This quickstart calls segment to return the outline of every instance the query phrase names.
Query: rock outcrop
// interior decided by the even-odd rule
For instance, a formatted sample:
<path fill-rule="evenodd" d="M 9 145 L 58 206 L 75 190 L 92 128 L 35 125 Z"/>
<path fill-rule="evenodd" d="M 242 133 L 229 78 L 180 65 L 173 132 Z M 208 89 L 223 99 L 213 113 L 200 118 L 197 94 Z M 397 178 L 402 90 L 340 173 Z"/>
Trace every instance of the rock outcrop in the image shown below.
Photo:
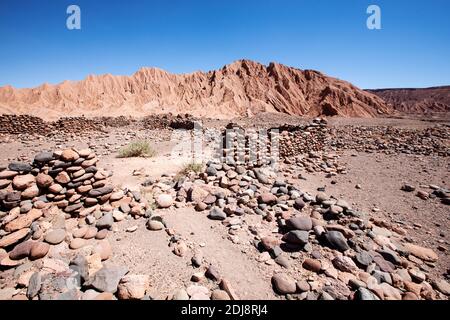
<path fill-rule="evenodd" d="M 45 84 L 31 89 L 16 89 L 10 86 L 0 88 L 0 113 L 17 114 L 30 114 L 48 119 L 64 116 L 98 116 L 106 114 L 112 116 L 127 115 L 140 116 L 165 113 L 181 114 L 188 113 L 194 116 L 214 118 L 229 118 L 237 116 L 249 116 L 262 112 L 276 112 L 294 115 L 316 116 L 373 117 L 383 114 L 389 114 L 391 110 L 382 99 L 371 93 L 361 90 L 347 82 L 327 76 L 317 71 L 297 69 L 276 63 L 271 63 L 267 66 L 248 60 L 239 60 L 219 70 L 176 75 L 156 68 L 143 68 L 131 76 L 92 75 L 81 81 L 75 82 L 66 81 L 56 85 Z"/>

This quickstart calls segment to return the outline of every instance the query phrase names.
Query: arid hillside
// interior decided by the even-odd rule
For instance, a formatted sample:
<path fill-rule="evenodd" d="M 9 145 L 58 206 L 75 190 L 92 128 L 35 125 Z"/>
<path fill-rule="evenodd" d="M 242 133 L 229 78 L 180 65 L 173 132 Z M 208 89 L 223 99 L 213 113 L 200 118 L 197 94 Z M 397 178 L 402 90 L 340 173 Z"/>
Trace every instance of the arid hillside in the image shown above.
<path fill-rule="evenodd" d="M 367 90 L 370 92 L 377 95 L 397 111 L 402 113 L 413 114 L 424 114 L 442 112 L 450 112 L 450 86 L 443 86 L 439 87 L 426 88 L 392 89 L 387 89 Z"/>
<path fill-rule="evenodd" d="M 0 113 L 30 114 L 46 118 L 53 118 L 70 115 L 76 116 L 81 115 L 92 116 L 107 115 L 111 116 L 128 115 L 139 116 L 162 113 L 189 113 L 195 116 L 213 118 L 229 118 L 237 116 L 249 116 L 262 112 L 278 112 L 293 115 L 317 116 L 322 115 L 337 115 L 347 117 L 374 117 L 384 114 L 390 114 L 392 110 L 378 96 L 362 90 L 347 82 L 333 78 L 312 70 L 300 70 L 272 62 L 267 66 L 249 60 L 241 60 L 225 66 L 219 70 L 176 75 L 156 68 L 143 68 L 131 76 L 117 76 L 109 75 L 89 76 L 84 80 L 76 82 L 66 81 L 56 85 L 44 84 L 36 88 L 24 89 L 16 89 L 10 86 L 0 88 Z"/>

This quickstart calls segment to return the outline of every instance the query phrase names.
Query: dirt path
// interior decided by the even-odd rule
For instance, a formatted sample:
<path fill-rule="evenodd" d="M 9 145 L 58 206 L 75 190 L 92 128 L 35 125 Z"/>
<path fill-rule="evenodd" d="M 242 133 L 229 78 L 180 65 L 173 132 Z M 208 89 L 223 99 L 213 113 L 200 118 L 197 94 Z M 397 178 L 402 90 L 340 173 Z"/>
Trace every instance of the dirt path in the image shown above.
<path fill-rule="evenodd" d="M 271 286 L 270 280 L 272 273 L 269 266 L 262 264 L 254 259 L 257 251 L 249 245 L 235 244 L 226 238 L 226 228 L 216 221 L 209 220 L 204 214 L 196 212 L 191 208 L 182 208 L 166 211 L 163 215 L 169 227 L 177 231 L 193 249 L 201 249 L 206 263 L 200 268 L 191 267 L 192 249 L 183 257 L 177 257 L 169 246 L 169 236 L 163 231 L 150 231 L 145 228 L 144 221 L 126 221 L 119 224 L 120 231 L 115 233 L 111 241 L 114 254 L 112 263 L 125 264 L 130 268 L 130 272 L 136 274 L 149 274 L 151 278 L 152 292 L 153 296 L 160 299 L 166 295 L 174 293 L 178 289 L 192 285 L 191 278 L 192 274 L 204 270 L 210 263 L 216 267 L 224 278 L 228 279 L 241 299 L 276 299 Z M 218 285 L 205 279 L 200 284 L 214 289 Z M 128 226 L 138 225 L 139 229 L 133 233 L 128 233 L 124 231 Z"/>

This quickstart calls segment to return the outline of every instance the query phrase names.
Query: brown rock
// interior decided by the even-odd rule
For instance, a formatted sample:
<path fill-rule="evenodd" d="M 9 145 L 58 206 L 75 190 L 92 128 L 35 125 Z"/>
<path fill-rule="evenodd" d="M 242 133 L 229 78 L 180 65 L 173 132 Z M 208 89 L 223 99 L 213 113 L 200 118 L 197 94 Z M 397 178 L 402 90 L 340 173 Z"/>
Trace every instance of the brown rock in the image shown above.
<path fill-rule="evenodd" d="M 291 278 L 287 275 L 286 274 L 278 273 L 272 277 L 272 283 L 276 292 L 282 294 L 291 294 L 296 292 L 296 281 Z"/>
<path fill-rule="evenodd" d="M 85 239 L 91 239 L 95 237 L 98 231 L 99 230 L 95 227 L 89 227 L 87 230 L 87 231 L 83 237 Z"/>
<path fill-rule="evenodd" d="M 9 254 L 9 258 L 12 260 L 20 260 L 25 258 L 29 256 L 30 254 L 31 248 L 33 247 L 34 243 L 31 241 L 26 241 L 17 245 Z"/>
<path fill-rule="evenodd" d="M 98 243 L 94 248 L 94 253 L 98 253 L 100 256 L 102 261 L 106 260 L 112 257 L 112 249 L 110 244 L 108 240 L 100 240 L 102 241 L 98 241 Z"/>
<path fill-rule="evenodd" d="M 405 292 L 403 296 L 402 300 L 420 300 L 414 293 L 410 292 Z"/>
<path fill-rule="evenodd" d="M 118 287 L 118 291 L 117 295 L 119 299 L 123 299 L 130 300 L 128 299 L 138 300 L 142 299 L 145 295 L 146 291 L 149 286 L 149 275 L 127 275 L 120 280 Z"/>
<path fill-rule="evenodd" d="M 206 277 L 214 281 L 218 281 L 218 283 L 221 279 L 220 273 L 218 271 L 214 266 L 210 265 L 206 271 L 205 274 Z"/>
<path fill-rule="evenodd" d="M 65 149 L 61 154 L 60 158 L 62 161 L 66 161 L 71 162 L 76 160 L 80 157 L 78 153 L 71 149 Z"/>
<path fill-rule="evenodd" d="M 35 260 L 40 259 L 46 256 L 50 248 L 50 245 L 44 242 L 35 242 L 31 249 L 30 254 L 30 256 L 29 256 L 31 260 Z"/>
<path fill-rule="evenodd" d="M 89 227 L 85 226 L 83 227 L 82 227 L 73 231 L 72 234 L 74 238 L 83 238 L 87 232 Z"/>
<path fill-rule="evenodd" d="M 173 251 L 175 255 L 182 257 L 185 255 L 188 249 L 187 245 L 184 242 L 180 241 L 174 247 Z"/>
<path fill-rule="evenodd" d="M 19 230 L 7 235 L 0 239 L 0 248 L 8 247 L 9 246 L 16 243 L 24 238 L 29 234 L 30 230 L 29 228 L 24 228 L 20 230 Z"/>
<path fill-rule="evenodd" d="M 227 279 L 223 278 L 219 285 L 219 286 L 222 290 L 226 291 L 231 299 L 232 300 L 239 300 L 239 297 L 233 288 L 230 283 Z"/>
<path fill-rule="evenodd" d="M 277 199 L 277 198 L 274 194 L 270 193 L 264 193 L 258 197 L 258 201 L 265 204 L 272 204 L 276 203 Z"/>
<path fill-rule="evenodd" d="M 61 184 L 67 184 L 71 180 L 69 175 L 65 171 L 61 172 L 56 176 L 55 181 Z"/>
<path fill-rule="evenodd" d="M 3 189 L 9 186 L 11 182 L 10 180 L 4 179 L 0 179 L 0 189 Z"/>
<path fill-rule="evenodd" d="M 223 290 L 214 290 L 211 295 L 211 299 L 214 300 L 230 300 L 230 298 L 227 292 Z"/>
<path fill-rule="evenodd" d="M 5 226 L 5 231 L 10 232 L 16 231 L 25 228 L 29 227 L 33 221 L 41 217 L 43 213 L 42 212 L 41 210 L 32 208 L 26 215 L 23 215 L 12 221 Z"/>
<path fill-rule="evenodd" d="M 25 174 L 27 175 L 18 175 L 14 177 L 13 182 L 13 187 L 17 190 L 24 190 L 31 186 L 35 183 L 35 178 L 34 176 L 30 174 Z"/>
<path fill-rule="evenodd" d="M 99 231 L 98 231 L 96 235 L 95 236 L 96 239 L 101 240 L 106 238 L 108 234 L 108 230 L 107 229 L 103 229 Z"/>
<path fill-rule="evenodd" d="M 209 192 L 202 188 L 198 186 L 194 186 L 190 189 L 189 193 L 189 197 L 190 201 L 197 203 L 199 202 L 203 202 L 203 201 L 209 193 Z"/>
<path fill-rule="evenodd" d="M 17 171 L 3 170 L 5 171 L 0 171 L 0 179 L 11 179 L 18 175 L 19 173 Z"/>
<path fill-rule="evenodd" d="M 42 188 L 46 188 L 52 185 L 53 183 L 53 179 L 52 177 L 48 175 L 43 173 L 39 173 L 36 178 L 36 185 Z"/>
<path fill-rule="evenodd" d="M 103 292 L 99 294 L 98 294 L 95 299 L 96 300 L 113 300 L 114 298 L 113 294 L 109 292 Z"/>
<path fill-rule="evenodd" d="M 411 254 L 423 260 L 428 261 L 434 262 L 438 260 L 438 256 L 432 249 L 426 248 L 416 245 L 409 243 L 404 243 L 404 248 Z"/>
<path fill-rule="evenodd" d="M 266 236 L 261 239 L 261 243 L 266 250 L 270 250 L 279 245 L 281 242 L 280 240 L 272 236 Z"/>
<path fill-rule="evenodd" d="M 319 260 L 307 258 L 304 261 L 302 266 L 306 269 L 312 271 L 316 273 L 319 273 L 321 269 L 321 263 Z"/>
<path fill-rule="evenodd" d="M 58 194 L 63 190 L 63 187 L 59 184 L 52 184 L 48 189 L 49 191 L 53 193 Z"/>
<path fill-rule="evenodd" d="M 40 191 L 36 184 L 33 184 L 33 185 L 23 191 L 21 195 L 23 199 L 32 199 L 35 197 L 39 196 L 39 193 Z"/>
<path fill-rule="evenodd" d="M 80 248 L 81 248 L 87 244 L 87 241 L 84 239 L 80 238 L 76 238 L 71 241 L 69 246 L 71 250 L 76 250 Z"/>

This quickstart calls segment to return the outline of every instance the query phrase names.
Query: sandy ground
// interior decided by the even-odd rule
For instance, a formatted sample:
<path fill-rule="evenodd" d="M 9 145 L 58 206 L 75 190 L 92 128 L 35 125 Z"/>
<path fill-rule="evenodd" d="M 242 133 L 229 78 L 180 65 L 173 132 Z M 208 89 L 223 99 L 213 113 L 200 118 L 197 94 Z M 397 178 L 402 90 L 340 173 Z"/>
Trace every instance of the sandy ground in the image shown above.
<path fill-rule="evenodd" d="M 132 273 L 151 275 L 152 296 L 162 298 L 183 286 L 190 286 L 192 274 L 199 271 L 191 266 L 190 260 L 195 249 L 203 251 L 204 259 L 215 266 L 225 278 L 229 280 L 241 298 L 250 299 L 276 299 L 270 284 L 271 275 L 283 267 L 276 264 L 270 265 L 258 261 L 259 253 L 252 243 L 253 235 L 243 231 L 238 232 L 239 243 L 232 243 L 224 225 L 207 219 L 206 213 L 199 213 L 188 207 L 160 211 L 168 225 L 179 233 L 191 248 L 184 257 L 175 256 L 169 246 L 169 237 L 165 231 L 150 232 L 146 229 L 144 220 L 127 220 L 118 224 L 119 230 L 110 237 L 114 254 L 111 263 L 126 264 Z M 430 192 L 427 185 L 433 184 L 450 189 L 450 163 L 448 158 L 427 156 L 371 154 L 346 151 L 341 153 L 340 162 L 346 165 L 348 174 L 327 178 L 324 173 L 294 172 L 294 178 L 301 173 L 307 180 L 295 180 L 301 190 L 315 194 L 318 187 L 325 187 L 327 194 L 344 199 L 371 217 L 380 217 L 403 224 L 409 236 L 438 253 L 440 258 L 432 274 L 442 276 L 450 265 L 449 249 L 450 239 L 450 210 L 437 199 L 422 200 L 413 194 L 399 190 L 404 183 L 415 185 L 418 189 Z M 170 153 L 175 142 L 170 142 L 170 133 L 159 131 L 135 131 L 127 129 L 118 129 L 114 132 L 94 134 L 88 138 L 74 137 L 66 141 L 45 140 L 22 142 L 14 140 L 0 142 L 0 166 L 4 166 L 13 160 L 29 160 L 39 151 L 73 146 L 81 148 L 95 145 L 95 150 L 100 158 L 99 166 L 114 171 L 112 182 L 117 185 L 139 189 L 140 184 L 150 177 L 156 178 L 164 174 L 175 174 L 190 160 Z M 155 158 L 117 159 L 117 152 L 120 147 L 136 139 L 148 139 L 156 152 Z M 298 257 L 287 256 L 292 265 L 289 274 L 298 279 L 310 276 L 299 273 L 301 262 Z M 405 122 L 396 118 L 387 124 L 405 127 L 421 127 L 428 124 L 422 121 Z M 271 225 L 261 226 L 257 216 L 245 216 L 245 223 L 270 231 Z M 125 232 L 127 227 L 138 225 L 137 231 L 131 233 Z M 336 120 L 337 125 L 355 123 L 350 120 Z M 366 120 L 358 120 L 361 124 L 380 123 L 378 119 L 373 122 Z M 215 288 L 212 282 L 204 281 L 203 285 Z M 135 170 L 141 171 L 141 175 L 132 175 Z M 357 183 L 362 189 L 355 189 Z M 375 207 L 380 211 L 374 212 Z"/>

